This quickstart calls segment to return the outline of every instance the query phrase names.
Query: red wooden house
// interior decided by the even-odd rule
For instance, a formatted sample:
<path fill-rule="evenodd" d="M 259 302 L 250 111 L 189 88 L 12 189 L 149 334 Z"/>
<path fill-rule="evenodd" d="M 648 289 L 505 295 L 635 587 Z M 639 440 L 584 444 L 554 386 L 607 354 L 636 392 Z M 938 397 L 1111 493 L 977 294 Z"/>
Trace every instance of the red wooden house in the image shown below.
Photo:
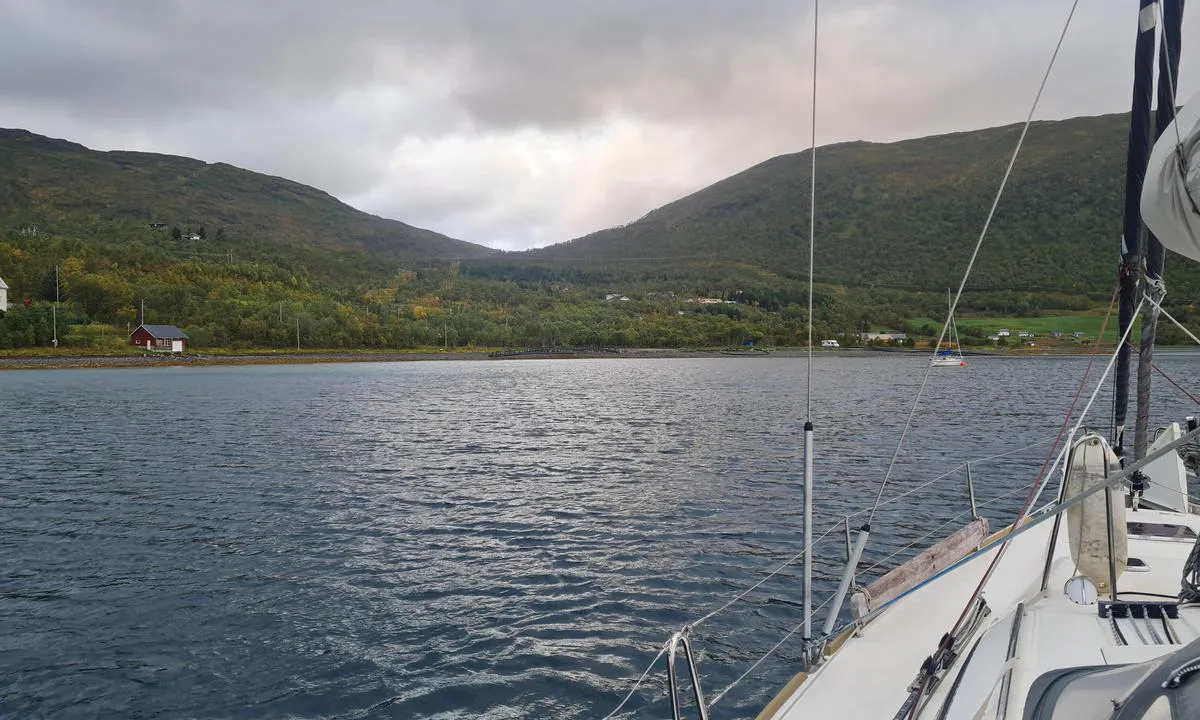
<path fill-rule="evenodd" d="M 130 334 L 131 344 L 151 351 L 170 352 L 185 352 L 187 343 L 190 337 L 175 325 L 148 325 L 142 324 Z"/>

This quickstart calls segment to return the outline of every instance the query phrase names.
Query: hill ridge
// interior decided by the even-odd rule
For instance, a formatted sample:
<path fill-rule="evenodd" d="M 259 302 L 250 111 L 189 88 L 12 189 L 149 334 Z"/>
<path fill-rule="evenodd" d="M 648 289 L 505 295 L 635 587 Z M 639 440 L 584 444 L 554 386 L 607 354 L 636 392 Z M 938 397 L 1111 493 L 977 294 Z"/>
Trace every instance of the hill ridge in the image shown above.
<path fill-rule="evenodd" d="M 855 141 L 818 147 L 815 273 L 831 284 L 917 286 L 933 291 L 957 285 L 1024 123 L 880 143 Z M 1111 288 L 1115 272 L 1122 213 L 1128 113 L 1033 121 L 988 234 L 973 281 L 989 286 L 1058 287 L 1065 291 L 1103 292 Z M 619 259 L 702 256 L 708 262 L 740 263 L 791 275 L 806 275 L 809 219 L 809 149 L 777 155 L 648 212 L 637 220 L 525 253 L 526 262 L 620 264 Z M 1168 260 L 1167 283 L 1200 299 L 1200 269 L 1177 258 Z"/>
<path fill-rule="evenodd" d="M 152 222 L 226 229 L 229 233 L 280 244 L 321 250 L 377 254 L 384 258 L 480 258 L 495 254 L 496 250 L 356 209 L 326 191 L 283 177 L 241 168 L 225 161 L 212 162 L 180 155 L 130 150 L 94 150 L 73 141 L 50 137 L 21 128 L 0 128 L 0 174 L 17 179 L 0 192 L 0 230 L 36 224 L 52 231 L 95 231 L 98 224 L 111 231 L 126 232 Z"/>

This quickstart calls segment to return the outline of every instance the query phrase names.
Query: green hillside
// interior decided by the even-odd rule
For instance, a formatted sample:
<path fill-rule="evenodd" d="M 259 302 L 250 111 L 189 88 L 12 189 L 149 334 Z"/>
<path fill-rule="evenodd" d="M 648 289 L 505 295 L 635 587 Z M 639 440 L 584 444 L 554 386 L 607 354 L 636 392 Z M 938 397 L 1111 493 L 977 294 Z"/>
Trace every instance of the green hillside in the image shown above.
<path fill-rule="evenodd" d="M 349 253 L 367 253 L 386 258 L 480 258 L 496 251 L 356 210 L 324 192 L 289 180 L 252 172 L 223 163 L 208 163 L 190 158 L 141 152 L 96 152 L 70 141 L 52 139 L 23 130 L 0 129 L 0 221 L 0 228 L 36 229 L 42 233 L 84 235 L 102 234 L 153 239 L 153 234 L 167 234 L 177 227 L 187 235 L 205 228 L 206 241 L 218 234 L 302 249 Z M 151 231 L 151 223 L 164 223 L 162 230 Z"/>
<path fill-rule="evenodd" d="M 1017 125 L 884 144 L 853 142 L 818 149 L 815 274 L 819 281 L 850 288 L 884 288 L 941 292 L 958 285 L 1020 131 Z M 1105 300 L 1113 283 L 1120 236 L 1128 116 L 1124 114 L 1033 123 L 972 276 L 965 301 L 978 312 L 1028 310 L 1032 307 L 988 308 L 989 292 L 1088 293 Z M 633 223 L 525 254 L 526 262 L 639 265 L 656 268 L 703 263 L 735 263 L 795 277 L 808 272 L 810 157 L 808 151 L 771 159 L 652 212 Z M 1173 297 L 1200 297 L 1200 274 L 1192 263 L 1168 257 L 1168 281 Z"/>
<path fill-rule="evenodd" d="M 50 345 L 56 267 L 62 299 L 57 328 L 63 351 L 115 350 L 146 307 L 146 322 L 178 324 L 192 334 L 195 348 L 294 348 L 297 325 L 305 348 L 521 347 L 555 345 L 694 347 L 742 344 L 801 345 L 807 314 L 808 153 L 777 157 L 650 213 L 639 221 L 538 251 L 502 253 L 359 212 L 317 189 L 219 164 L 147 153 L 99 152 L 18 130 L 0 132 L 0 270 L 16 306 L 0 319 L 0 350 Z M 814 336 L 852 344 L 858 331 L 889 329 L 920 335 L 934 333 L 946 310 L 945 288 L 957 284 L 1020 129 L 1009 126 L 889 144 L 847 143 L 818 150 L 817 252 Z M 1123 115 L 1034 124 L 959 311 L 965 344 L 980 344 L 995 326 L 1095 333 L 1113 287 L 1119 233 L 1126 131 Z M 1189 262 L 1169 257 L 1167 305 L 1187 323 L 1200 323 L 1200 275 Z M 1183 335 L 1169 328 L 1159 335 L 1164 342 L 1180 341 Z"/>

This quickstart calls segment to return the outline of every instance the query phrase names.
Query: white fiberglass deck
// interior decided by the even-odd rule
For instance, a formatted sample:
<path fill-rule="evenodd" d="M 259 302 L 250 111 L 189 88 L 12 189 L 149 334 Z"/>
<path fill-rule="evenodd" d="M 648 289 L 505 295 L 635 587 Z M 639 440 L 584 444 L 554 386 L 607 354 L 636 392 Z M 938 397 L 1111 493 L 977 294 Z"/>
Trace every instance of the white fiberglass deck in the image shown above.
<path fill-rule="evenodd" d="M 1062 591 L 1067 580 L 1075 574 L 1064 522 L 1058 536 L 1046 593 L 1040 591 L 1048 540 L 1054 523 L 1048 521 L 1015 538 L 983 593 L 991 612 L 965 646 L 964 656 L 983 637 L 969 662 L 960 658 L 951 668 L 917 718 L 936 718 L 952 689 L 954 700 L 945 720 L 974 717 L 985 704 L 998 709 L 986 717 L 1021 718 L 1030 684 L 1045 672 L 1058 668 L 1139 662 L 1167 653 L 1200 636 L 1200 609 L 1181 608 L 1178 619 L 1151 623 L 1130 617 L 1115 621 L 1100 617 L 1098 604 L 1081 605 L 1071 602 Z M 992 550 L 902 599 L 850 638 L 788 695 L 778 698 L 760 717 L 775 720 L 807 720 L 830 717 L 892 720 L 903 704 L 922 664 L 955 622 L 996 551 Z M 1200 517 L 1145 509 L 1127 513 L 1130 558 L 1138 560 L 1118 578 L 1119 601 L 1162 600 L 1178 595 L 1182 567 L 1200 529 Z M 1000 700 L 998 677 L 1007 666 L 1013 670 L 1006 697 Z M 1016 633 L 1012 631 L 1014 610 L 1024 602 Z M 955 682 L 965 661 L 971 669 Z M 1013 642 L 1013 659 L 1007 658 Z"/>

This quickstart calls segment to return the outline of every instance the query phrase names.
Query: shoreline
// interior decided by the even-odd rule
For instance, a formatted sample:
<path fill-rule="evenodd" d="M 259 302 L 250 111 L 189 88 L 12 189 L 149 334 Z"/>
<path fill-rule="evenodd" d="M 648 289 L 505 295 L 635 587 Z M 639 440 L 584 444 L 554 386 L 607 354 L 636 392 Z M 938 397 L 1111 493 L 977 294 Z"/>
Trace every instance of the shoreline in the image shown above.
<path fill-rule="evenodd" d="M 42 355 L 7 357 L 0 356 L 0 370 L 126 368 L 304 364 L 360 362 L 411 362 L 479 360 L 508 361 L 555 359 L 617 359 L 767 357 L 799 358 L 807 355 L 806 348 L 780 348 L 767 351 L 735 351 L 715 349 L 680 349 L 630 348 L 606 352 L 578 352 L 570 355 L 535 353 L 505 357 L 489 357 L 489 351 L 431 352 L 353 352 L 272 353 L 237 355 L 186 354 L 182 355 L 70 356 Z M 1086 357 L 1091 350 L 1067 348 L 1037 352 L 964 351 L 968 361 L 973 358 Z M 928 355 L 928 349 L 872 348 L 843 348 L 835 350 L 814 350 L 815 354 L 826 357 L 899 356 Z"/>
<path fill-rule="evenodd" d="M 729 351 L 632 348 L 611 352 L 579 352 L 571 354 L 531 354 L 506 357 L 489 357 L 489 351 L 425 352 L 354 352 L 272 353 L 237 355 L 209 355 L 200 353 L 176 355 L 78 356 L 39 355 L 12 357 L 0 356 L 0 370 L 174 367 L 301 364 L 375 362 L 478 361 L 482 360 L 511 361 L 546 359 L 623 359 L 717 357 L 730 357 Z M 770 352 L 744 353 L 755 357 L 803 355 L 804 350 L 782 349 Z"/>

